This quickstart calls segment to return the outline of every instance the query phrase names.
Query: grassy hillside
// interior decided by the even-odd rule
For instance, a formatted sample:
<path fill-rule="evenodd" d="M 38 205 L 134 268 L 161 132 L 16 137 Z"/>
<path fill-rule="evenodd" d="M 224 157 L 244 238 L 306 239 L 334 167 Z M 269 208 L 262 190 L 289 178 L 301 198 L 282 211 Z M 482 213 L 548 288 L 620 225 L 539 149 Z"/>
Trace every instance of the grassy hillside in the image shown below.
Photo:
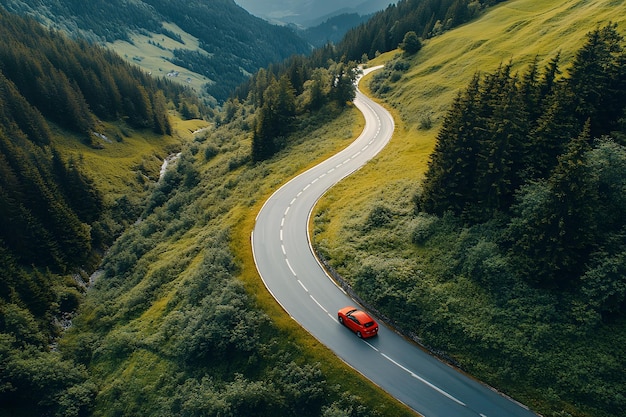
<path fill-rule="evenodd" d="M 159 77 L 167 77 L 174 81 L 189 86 L 200 95 L 203 91 L 203 87 L 207 84 L 214 81 L 197 72 L 173 63 L 175 49 L 186 50 L 193 53 L 197 51 L 204 55 L 209 55 L 201 50 L 199 39 L 191 35 L 172 23 L 163 23 L 163 27 L 169 32 L 176 35 L 176 39 L 162 34 L 131 33 L 130 40 L 121 39 L 111 42 L 107 45 L 121 56 L 150 73 Z"/>
<path fill-rule="evenodd" d="M 626 335 L 623 318 L 586 333 L 573 331 L 579 324 L 563 322 L 560 314 L 576 307 L 566 295 L 543 294 L 542 298 L 535 298 L 540 292 L 519 292 L 502 307 L 498 297 L 461 275 L 441 278 L 455 261 L 453 254 L 469 246 L 477 231 L 466 230 L 427 247 L 412 244 L 414 232 L 428 221 L 414 216 L 412 199 L 424 174 L 443 118 L 458 92 L 464 90 L 477 72 L 493 73 L 500 64 L 513 63 L 513 68 L 521 73 L 538 56 L 540 69 L 560 52 L 560 69 L 565 70 L 588 33 L 599 25 L 616 22 L 621 33 L 626 32 L 626 1 L 541 1 L 519 0 L 505 2 L 489 11 L 478 20 L 425 42 L 424 47 L 416 56 L 407 59 L 393 52 L 380 56 L 374 63 L 390 62 L 386 74 L 369 85 L 392 111 L 397 123 L 393 140 L 376 160 L 329 192 L 317 207 L 314 224 L 316 245 L 346 279 L 361 285 L 365 276 L 385 274 L 392 285 L 379 292 L 378 302 L 399 305 L 405 300 L 397 292 L 408 294 L 419 316 L 431 312 L 431 321 L 414 330 L 423 342 L 438 350 L 444 349 L 449 358 L 478 377 L 494 385 L 546 415 L 610 415 L 622 406 L 619 393 L 624 382 L 617 375 L 624 362 L 621 346 Z M 542 357 L 534 357 L 530 345 L 543 346 Z M 381 213 L 386 215 L 383 227 L 373 226 Z M 529 345 L 525 348 L 511 348 L 517 340 Z M 383 313 L 393 317 L 394 312 L 387 309 Z M 446 332 L 456 336 L 443 337 Z"/>
<path fill-rule="evenodd" d="M 121 123 L 105 123 L 101 125 L 102 134 L 109 138 L 117 138 L 121 140 L 111 140 L 104 142 L 101 148 L 95 149 L 80 142 L 77 138 L 70 134 L 59 134 L 52 138 L 53 145 L 68 158 L 82 159 L 84 169 L 93 180 L 96 186 L 106 197 L 106 203 L 110 204 L 122 196 L 136 196 L 140 198 L 145 198 L 145 194 L 159 178 L 159 173 L 164 160 L 169 155 L 180 150 L 184 143 L 192 141 L 194 137 L 193 132 L 209 126 L 208 122 L 199 119 L 189 120 L 181 120 L 173 111 L 170 115 L 173 127 L 173 136 L 163 136 L 144 131 L 137 131 Z"/>
<path fill-rule="evenodd" d="M 597 26 L 611 21 L 617 23 L 623 29 L 626 18 L 622 8 L 624 1 L 568 1 L 564 2 L 544 1 L 509 1 L 495 7 L 477 21 L 428 41 L 412 63 L 411 67 L 393 87 L 393 91 L 384 96 L 386 101 L 401 112 L 402 118 L 411 129 L 418 128 L 421 116 L 431 115 L 435 127 L 456 94 L 467 85 L 476 72 L 492 72 L 500 64 L 512 61 L 515 69 L 523 70 L 536 56 L 540 58 L 540 66 L 544 65 L 560 51 L 562 59 L 561 66 L 565 68 L 583 41 L 585 34 Z M 382 63 L 393 56 L 393 52 L 381 58 Z"/>

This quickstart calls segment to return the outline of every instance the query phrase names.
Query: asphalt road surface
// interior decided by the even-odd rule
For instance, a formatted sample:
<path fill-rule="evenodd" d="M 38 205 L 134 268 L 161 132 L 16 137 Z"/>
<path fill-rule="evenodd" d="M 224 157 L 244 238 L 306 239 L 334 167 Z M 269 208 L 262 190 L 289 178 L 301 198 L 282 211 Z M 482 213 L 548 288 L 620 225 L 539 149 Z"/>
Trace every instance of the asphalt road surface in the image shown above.
<path fill-rule="evenodd" d="M 537 416 L 524 406 L 509 399 L 433 357 L 380 322 L 379 336 L 363 341 L 337 321 L 337 310 L 348 305 L 358 305 L 328 277 L 311 250 L 307 225 L 312 208 L 325 191 L 344 178 L 357 170 L 384 148 L 393 134 L 394 123 L 390 113 L 358 91 L 354 104 L 364 113 L 366 124 L 361 135 L 346 149 L 288 182 L 270 197 L 259 212 L 251 240 L 256 264 L 265 285 L 285 311 L 318 340 L 332 350 L 345 362 L 400 401 L 425 417 L 516 417 Z"/>

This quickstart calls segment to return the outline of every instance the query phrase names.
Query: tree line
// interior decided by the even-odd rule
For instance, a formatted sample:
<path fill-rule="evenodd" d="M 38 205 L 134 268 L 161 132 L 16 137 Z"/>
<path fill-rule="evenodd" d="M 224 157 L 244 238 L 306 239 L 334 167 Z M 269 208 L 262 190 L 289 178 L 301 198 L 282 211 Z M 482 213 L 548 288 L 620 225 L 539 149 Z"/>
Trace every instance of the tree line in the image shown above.
<path fill-rule="evenodd" d="M 382 11 L 377 13 L 366 22 L 347 32 L 343 39 L 336 45 L 336 54 L 340 57 L 344 56 L 349 60 L 359 60 L 364 55 L 371 59 L 378 53 L 388 52 L 398 47 L 407 32 L 415 32 L 421 39 L 427 39 L 438 35 L 443 32 L 467 22 L 476 17 L 481 11 L 502 1 L 501 0 L 401 0 Z"/>
<path fill-rule="evenodd" d="M 110 120 L 125 119 L 132 127 L 153 129 L 156 133 L 171 134 L 163 90 L 172 98 L 183 89 L 163 81 L 153 79 L 136 67 L 126 63 L 122 59 L 106 49 L 91 45 L 84 41 L 73 41 L 58 32 L 50 31 L 31 19 L 20 19 L 0 9 L 1 32 L 0 41 L 0 69 L 6 78 L 12 81 L 26 100 L 38 109 L 45 117 L 70 130 L 83 135 L 88 142 L 92 138 L 97 119 Z"/>
<path fill-rule="evenodd" d="M 445 119 L 421 189 L 416 198 L 416 210 L 441 216 L 450 212 L 472 226 L 503 215 L 509 218 L 502 243 L 515 259 L 521 273 L 532 283 L 548 287 L 570 288 L 579 285 L 581 279 L 594 268 L 602 268 L 606 286 L 622 286 L 623 274 L 607 269 L 613 257 L 622 255 L 626 248 L 625 231 L 626 223 L 624 191 L 625 166 L 621 158 L 626 137 L 626 57 L 624 40 L 614 23 L 590 32 L 584 45 L 577 53 L 566 76 L 560 76 L 559 55 L 555 57 L 541 70 L 536 61 L 522 74 L 512 73 L 510 64 L 503 65 L 493 74 L 477 74 L 465 91 L 459 93 Z M 625 309 L 626 292 L 621 290 L 611 296 L 605 295 L 605 309 Z"/>
<path fill-rule="evenodd" d="M 286 62 L 282 68 L 261 69 L 251 80 L 248 99 L 256 109 L 256 116 L 253 131 L 251 155 L 252 160 L 257 162 L 270 158 L 285 145 L 286 138 L 297 127 L 296 118 L 305 114 L 318 111 L 324 106 L 332 104 L 342 109 L 355 98 L 355 80 L 359 73 L 356 62 L 332 62 L 326 67 L 311 68 L 309 61 L 296 56 Z"/>

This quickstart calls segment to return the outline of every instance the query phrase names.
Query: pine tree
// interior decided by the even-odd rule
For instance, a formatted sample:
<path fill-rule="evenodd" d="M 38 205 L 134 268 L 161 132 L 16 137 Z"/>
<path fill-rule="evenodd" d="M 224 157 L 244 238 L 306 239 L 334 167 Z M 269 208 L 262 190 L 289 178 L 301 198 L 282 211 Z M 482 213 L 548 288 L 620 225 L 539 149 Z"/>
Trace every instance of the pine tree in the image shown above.
<path fill-rule="evenodd" d="M 624 39 L 617 31 L 617 24 L 608 24 L 589 33 L 585 44 L 577 53 L 573 63 L 569 80 L 569 84 L 575 98 L 574 104 L 576 113 L 581 123 L 591 119 L 590 133 L 592 137 L 598 137 L 611 132 L 616 129 L 618 120 L 623 114 L 626 104 L 624 98 L 626 94 L 626 69 L 623 65 L 626 61 L 626 53 L 622 44 Z"/>
<path fill-rule="evenodd" d="M 560 249 L 554 261 L 557 273 L 557 281 L 567 280 L 572 276 L 578 276 L 586 260 L 589 256 L 597 233 L 597 219 L 594 208 L 599 206 L 597 189 L 590 187 L 588 180 L 590 173 L 585 161 L 587 153 L 591 150 L 589 121 L 580 135 L 569 143 L 566 152 L 558 158 L 558 164 L 548 182 L 554 196 L 554 210 L 550 221 L 554 226 Z"/>
<path fill-rule="evenodd" d="M 493 81 L 489 87 L 492 91 L 488 95 L 491 101 L 488 105 L 491 113 L 484 122 L 484 130 L 480 133 L 474 192 L 474 202 L 471 204 L 474 214 L 467 217 L 474 222 L 480 222 L 485 221 L 492 217 L 495 212 L 506 212 L 509 208 L 515 192 L 522 182 L 520 177 L 523 171 L 522 162 L 525 146 L 525 138 L 528 127 L 527 116 L 519 90 L 517 78 L 510 75 L 510 64 L 500 68 L 496 73 L 489 77 Z M 480 100 L 488 101 L 484 97 Z"/>
<path fill-rule="evenodd" d="M 265 160 L 271 157 L 275 152 L 273 127 L 275 122 L 272 118 L 273 114 L 270 110 L 269 106 L 266 104 L 259 109 L 256 118 L 255 128 L 253 132 L 252 145 L 251 154 L 253 161 L 257 162 Z"/>
<path fill-rule="evenodd" d="M 479 146 L 474 123 L 477 118 L 478 111 L 476 101 L 479 93 L 480 81 L 480 75 L 476 74 L 465 92 L 459 93 L 445 117 L 442 127 L 437 136 L 437 142 L 431 156 L 422 186 L 421 194 L 417 199 L 417 209 L 442 216 L 447 210 L 457 215 L 461 215 L 465 209 L 468 194 L 472 193 L 477 160 L 477 154 Z"/>
<path fill-rule="evenodd" d="M 530 131 L 528 140 L 533 150 L 533 156 L 527 159 L 529 177 L 534 179 L 547 178 L 556 164 L 558 156 L 563 153 L 569 140 L 580 132 L 581 126 L 576 118 L 572 92 L 564 81 L 555 87 L 553 94 L 548 97 L 545 102 L 544 112 L 539 119 L 534 130 Z"/>
<path fill-rule="evenodd" d="M 511 244 L 512 257 L 517 260 L 517 268 L 527 281 L 545 287 L 568 287 L 582 274 L 584 264 L 589 258 L 597 233 L 597 222 L 594 210 L 598 203 L 597 190 L 588 179 L 590 172 L 585 160 L 590 147 L 589 140 L 589 131 L 588 126 L 580 135 L 568 144 L 567 151 L 558 160 L 558 164 L 550 178 L 524 186 L 520 192 L 518 201 L 514 209 L 514 214 L 506 234 Z"/>

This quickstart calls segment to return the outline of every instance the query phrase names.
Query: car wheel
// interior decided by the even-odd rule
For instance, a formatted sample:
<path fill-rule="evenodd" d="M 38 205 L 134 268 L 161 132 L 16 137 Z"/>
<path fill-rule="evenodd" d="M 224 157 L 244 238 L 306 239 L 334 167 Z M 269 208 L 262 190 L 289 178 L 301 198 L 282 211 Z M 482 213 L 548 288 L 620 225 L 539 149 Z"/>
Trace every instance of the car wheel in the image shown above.
<path fill-rule="evenodd" d="M 342 317 L 340 316 L 338 316 L 338 320 L 340 324 L 344 324 L 344 321 Z"/>
<path fill-rule="evenodd" d="M 356 334 L 358 338 L 362 338 L 362 335 L 360 331 L 357 331 Z"/>

